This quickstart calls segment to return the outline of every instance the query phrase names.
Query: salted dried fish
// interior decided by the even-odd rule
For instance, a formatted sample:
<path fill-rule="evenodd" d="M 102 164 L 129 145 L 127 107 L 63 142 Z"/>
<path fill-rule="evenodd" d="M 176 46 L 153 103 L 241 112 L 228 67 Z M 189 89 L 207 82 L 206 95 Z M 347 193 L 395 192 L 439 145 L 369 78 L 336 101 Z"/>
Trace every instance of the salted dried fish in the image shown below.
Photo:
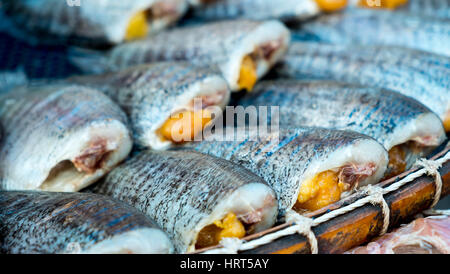
<path fill-rule="evenodd" d="M 1 141 L 0 152 L 0 188 L 4 190 L 22 190 L 77 191 L 97 180 L 110 170 L 127 156 L 131 149 L 132 144 L 125 113 L 106 96 L 98 91 L 80 86 L 72 85 L 40 85 L 38 86 L 23 86 L 3 95 L 0 99 L 0 122 L 3 126 L 5 138 Z"/>
<path fill-rule="evenodd" d="M 126 41 L 143 38 L 162 29 L 175 22 L 184 14 L 187 8 L 187 2 L 183 0 L 145 0 L 123 1 L 108 0 L 98 1 L 82 1 L 40 0 L 28 0 L 22 1 L 2 0 L 2 10 L 5 15 L 2 19 L 12 22 L 3 28 L 12 34 L 21 37 L 34 44 L 67 42 L 85 45 L 101 46 L 117 44 Z"/>
<path fill-rule="evenodd" d="M 121 202 L 104 196 L 86 193 L 57 193 L 34 191 L 0 191 L 0 253 L 26 254 L 35 253 L 94 253 L 98 254 L 103 253 L 172 253 L 173 247 L 169 238 L 152 220 L 134 208 Z"/>
<path fill-rule="evenodd" d="M 261 22 L 244 20 L 232 20 L 179 28 L 157 34 L 144 40 L 121 45 L 113 49 L 106 55 L 78 50 L 72 51 L 71 60 L 82 69 L 89 72 L 96 72 L 113 71 L 135 65 L 161 61 L 188 61 L 193 65 L 204 66 L 217 65 L 228 83 L 232 91 L 243 89 L 251 90 L 256 81 L 264 75 L 285 53 L 290 40 L 289 30 L 279 21 L 265 21 Z"/>
<path fill-rule="evenodd" d="M 284 21 L 294 21 L 308 19 L 321 13 L 321 11 L 333 11 L 341 9 L 345 7 L 347 1 L 293 0 L 280 0 L 276 1 L 270 0 L 203 0 L 194 0 L 190 2 L 194 5 L 193 14 L 194 18 L 201 20 L 215 20 L 241 18 L 256 20 L 278 19 Z"/>
<path fill-rule="evenodd" d="M 99 75 L 75 77 L 65 80 L 69 82 L 84 85 L 102 91 L 116 102 L 126 113 L 129 117 L 134 136 L 137 144 L 155 149 L 165 149 L 176 143 L 193 140 L 200 135 L 205 127 L 220 116 L 230 97 L 230 93 L 227 83 L 217 68 L 211 67 L 204 68 L 194 67 L 188 63 L 180 62 L 158 63 L 133 67 L 121 71 Z M 175 136 L 181 130 L 182 134 Z"/>
<path fill-rule="evenodd" d="M 225 139 L 221 133 L 214 133 L 201 142 L 188 143 L 183 147 L 226 159 L 247 168 L 267 181 L 277 194 L 281 216 L 287 210 L 293 208 L 299 211 L 308 210 L 315 210 L 339 200 L 343 193 L 348 193 L 359 185 L 363 185 L 377 183 L 385 172 L 388 161 L 388 154 L 381 144 L 369 137 L 355 132 L 332 130 L 317 128 L 299 128 L 283 128 L 266 133 L 262 133 L 252 127 L 249 131 L 239 130 L 239 138 Z"/>
<path fill-rule="evenodd" d="M 92 192 L 108 195 L 135 206 L 153 219 L 166 231 L 172 235 L 175 247 L 180 252 L 186 252 L 215 244 L 223 237 L 242 237 L 247 234 L 261 231 L 271 227 L 275 222 L 277 214 L 277 205 L 275 193 L 262 179 L 240 166 L 218 158 L 191 151 L 144 151 L 131 158 L 114 170 L 101 182 L 92 187 Z"/>
<path fill-rule="evenodd" d="M 277 77 L 307 79 L 326 79 L 390 89 L 416 99 L 437 114 L 444 122 L 445 129 L 450 132 L 450 58 L 425 52 L 396 47 L 385 47 L 332 45 L 301 42 L 303 43 L 293 43 L 286 56 L 274 70 Z"/>
<path fill-rule="evenodd" d="M 417 219 L 411 223 L 381 237 L 370 243 L 365 246 L 357 247 L 345 252 L 351 254 L 450 254 L 450 216 L 432 216 L 434 217 L 421 218 Z"/>
<path fill-rule="evenodd" d="M 377 45 L 383 45 L 398 46 L 426 51 L 447 56 L 450 56 L 450 47 L 446 46 L 450 44 L 450 25 L 448 20 L 405 13 L 398 11 L 393 12 L 386 10 L 360 9 L 350 9 L 344 12 L 326 15 L 320 17 L 316 20 L 300 25 L 291 29 L 296 39 L 347 45 L 356 44 L 372 46 Z"/>
<path fill-rule="evenodd" d="M 277 81 L 265 81 L 257 84 L 254 91 L 240 100 L 239 104 L 245 107 L 256 106 L 279 106 L 280 116 L 279 122 L 281 126 L 301 126 L 330 128 L 344 130 L 352 130 L 370 136 L 382 144 L 389 152 L 390 163 L 386 176 L 391 177 L 399 174 L 412 167 L 417 159 L 424 156 L 443 142 L 447 138 L 441 121 L 437 115 L 423 105 L 411 98 L 389 90 L 361 86 L 334 82 L 319 81 L 279 80 Z"/>
<path fill-rule="evenodd" d="M 403 8 L 410 0 L 349 0 L 349 7 L 351 8 L 355 7 L 362 8 L 383 9 L 394 10 Z"/>

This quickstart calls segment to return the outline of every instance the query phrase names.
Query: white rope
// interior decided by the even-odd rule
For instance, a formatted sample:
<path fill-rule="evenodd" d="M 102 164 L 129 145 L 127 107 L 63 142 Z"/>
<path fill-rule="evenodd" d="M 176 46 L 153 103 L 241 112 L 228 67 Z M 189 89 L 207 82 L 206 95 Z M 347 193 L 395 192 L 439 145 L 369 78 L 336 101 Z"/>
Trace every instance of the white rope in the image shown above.
<path fill-rule="evenodd" d="M 381 205 L 383 220 L 383 225 L 382 229 L 380 233 L 380 236 L 385 234 L 387 231 L 389 227 L 390 219 L 390 210 L 388 205 L 383 195 L 384 195 L 384 189 L 378 186 L 369 185 L 366 187 L 367 193 L 371 199 L 370 203 L 374 205 Z"/>
<path fill-rule="evenodd" d="M 297 233 L 305 236 L 309 243 L 313 254 L 318 253 L 318 246 L 317 239 L 312 231 L 312 227 L 316 226 L 329 220 L 352 211 L 369 203 L 381 205 L 383 217 L 383 226 L 380 234 L 382 235 L 386 233 L 389 227 L 390 213 L 389 207 L 383 195 L 397 190 L 408 183 L 426 174 L 435 177 L 436 190 L 431 208 L 439 201 L 442 190 L 442 179 L 438 170 L 445 163 L 450 160 L 450 152 L 447 152 L 444 156 L 436 160 L 419 159 L 415 165 L 423 168 L 408 175 L 404 178 L 392 184 L 385 188 L 371 185 L 361 189 L 367 196 L 358 200 L 353 203 L 324 214 L 316 218 L 312 219 L 301 215 L 292 210 L 288 210 L 286 214 L 286 222 L 293 224 L 283 229 L 248 242 L 235 238 L 224 238 L 221 242 L 222 248 L 213 249 L 202 253 L 205 254 L 211 254 L 215 253 L 224 254 L 235 254 L 239 251 L 243 251 L 253 249 L 260 246 L 268 244 L 279 238 Z"/>

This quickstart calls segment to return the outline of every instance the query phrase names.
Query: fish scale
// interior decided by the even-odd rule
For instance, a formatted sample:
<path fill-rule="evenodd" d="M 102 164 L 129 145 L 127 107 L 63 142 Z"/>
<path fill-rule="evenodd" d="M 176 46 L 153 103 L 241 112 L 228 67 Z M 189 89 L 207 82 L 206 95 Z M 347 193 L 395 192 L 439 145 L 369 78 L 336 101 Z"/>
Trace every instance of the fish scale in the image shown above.
<path fill-rule="evenodd" d="M 301 40 L 310 40 L 327 43 L 351 45 L 351 44 L 400 46 L 408 48 L 417 49 L 447 56 L 450 56 L 450 48 L 442 45 L 450 45 L 450 25 L 447 20 L 441 20 L 437 18 L 429 17 L 406 13 L 398 11 L 395 12 L 383 10 L 364 9 L 354 8 L 344 12 L 326 15 L 320 17 L 307 23 L 298 26 L 294 26 L 291 30 L 295 37 Z"/>
<path fill-rule="evenodd" d="M 283 78 L 314 79 L 325 79 L 390 89 L 411 97 L 417 100 L 439 115 L 442 120 L 446 120 L 450 110 L 450 61 L 448 57 L 431 54 L 424 52 L 395 47 L 347 46 L 333 45 L 302 42 L 292 44 L 286 56 L 274 70 L 274 76 Z"/>
<path fill-rule="evenodd" d="M 420 142 L 422 138 L 427 141 L 422 144 L 424 149 L 409 161 L 408 168 L 413 164 L 416 158 L 422 156 L 431 148 L 438 146 L 446 139 L 445 132 L 439 117 L 423 105 L 409 97 L 387 90 L 343 83 L 324 81 L 290 80 L 263 81 L 256 86 L 254 92 L 243 97 L 238 103 L 244 107 L 253 106 L 278 106 L 280 110 L 280 126 L 289 126 L 294 127 L 299 126 L 320 127 L 355 131 L 372 137 L 382 144 L 388 150 L 397 145 L 410 141 Z M 272 121 L 269 113 L 268 122 Z"/>
<path fill-rule="evenodd" d="M 89 184 L 97 177 L 111 168 L 127 155 L 131 148 L 131 142 L 127 126 L 127 118 L 120 108 L 112 102 L 109 98 L 98 91 L 75 85 L 56 85 L 23 86 L 3 95 L 0 104 L 0 118 L 6 137 L 3 141 L 0 151 L 0 172 L 2 176 L 0 180 L 1 189 L 8 190 L 14 190 L 37 189 L 43 186 L 51 171 L 61 162 L 67 160 L 73 161 L 81 152 L 83 146 L 87 146 L 97 138 L 103 139 L 113 150 L 109 151 L 110 155 L 104 159 L 103 166 L 96 169 L 97 174 L 84 174 L 82 180 L 74 182 L 67 181 L 65 186 L 69 189 L 58 189 L 62 191 L 74 191 Z M 36 154 L 40 157 L 32 157 Z"/>
<path fill-rule="evenodd" d="M 150 9 L 156 5 L 163 3 L 169 3 L 174 6 L 175 17 L 165 19 L 168 21 L 158 25 L 148 22 L 151 26 L 150 33 L 157 32 L 178 20 L 186 11 L 187 5 L 186 0 L 145 0 L 123 1 L 106 0 L 98 1 L 88 1 L 77 6 L 69 6 L 66 1 L 52 0 L 28 0 L 24 1 L 4 0 L 2 4 L 2 19 L 6 24 L 2 29 L 34 45 L 39 44 L 62 44 L 67 43 L 93 47 L 106 47 L 123 42 L 125 38 L 127 29 L 132 18 L 138 13 Z"/>
<path fill-rule="evenodd" d="M 236 193 L 243 195 L 240 189 L 257 185 L 254 195 L 260 198 L 270 197 L 272 201 L 271 210 L 267 217 L 269 223 L 258 229 L 264 229 L 273 225 L 277 213 L 274 193 L 262 179 L 242 167 L 221 159 L 195 152 L 185 151 L 144 151 L 130 159 L 110 173 L 102 182 L 91 187 L 88 191 L 114 197 L 138 208 L 152 218 L 166 231 L 172 235 L 176 247 L 179 252 L 193 251 L 197 235 L 202 227 L 222 218 L 227 213 L 220 210 L 226 201 L 225 207 L 244 206 L 232 196 Z M 262 189 L 263 195 L 257 194 Z"/>
<path fill-rule="evenodd" d="M 152 38 L 148 41 L 138 41 L 115 48 L 110 55 L 113 63 L 122 68 L 135 64 L 140 64 L 145 62 L 171 60 L 184 60 L 188 59 L 201 63 L 210 62 L 213 58 L 218 62 L 223 61 L 227 56 L 230 47 L 238 43 L 245 35 L 258 27 L 262 23 L 251 21 L 242 21 L 232 21 L 225 23 L 216 23 L 208 25 L 182 28 L 162 33 Z M 143 55 L 126 57 L 126 52 L 140 52 L 144 53 Z"/>
<path fill-rule="evenodd" d="M 2 239 L 0 246 L 0 253 L 70 253 L 69 245 L 74 242 L 79 248 L 78 253 L 109 253 L 133 251 L 140 253 L 168 253 L 174 250 L 166 234 L 158 227 L 156 223 L 134 208 L 123 203 L 103 196 L 85 193 L 63 193 L 12 191 L 0 191 L 0 235 Z M 141 246 L 135 242 L 143 242 Z M 109 248 L 105 243 L 110 243 Z"/>
<path fill-rule="evenodd" d="M 365 182 L 375 182 L 383 175 L 387 162 L 387 153 L 381 145 L 369 137 L 355 132 L 330 130 L 319 128 L 296 127 L 298 128 L 282 127 L 279 131 L 258 135 L 257 130 L 249 130 L 247 138 L 243 141 L 236 140 L 228 141 L 207 141 L 187 143 L 183 147 L 222 158 L 243 166 L 263 178 L 274 189 L 278 196 L 280 212 L 281 217 L 286 210 L 293 207 L 303 180 L 319 169 L 320 164 L 328 159 L 333 152 L 346 149 L 366 141 L 369 148 L 375 151 L 370 157 L 374 156 L 373 160 L 377 167 L 377 173 Z M 349 163 L 356 155 L 366 152 L 355 150 L 350 153 Z M 340 162 L 335 165 L 326 166 L 330 169 L 337 168 L 345 163 Z M 259 153 L 266 150 L 268 153 Z"/>
<path fill-rule="evenodd" d="M 217 67 L 194 67 L 190 64 L 185 62 L 166 62 L 147 65 L 136 66 L 120 71 L 100 75 L 73 77 L 63 81 L 93 88 L 103 92 L 119 105 L 129 117 L 135 141 L 139 146 L 158 148 L 166 146 L 167 142 L 160 141 L 160 136 L 156 136 L 156 132 L 173 113 L 184 108 L 197 96 L 210 95 L 219 92 L 223 93 L 217 105 L 223 108 L 228 102 L 230 94 L 227 84 Z M 205 85 L 199 88 L 195 85 Z M 154 136 L 153 140 L 149 135 Z"/>
<path fill-rule="evenodd" d="M 441 18 L 444 19 L 450 19 L 450 0 L 409 0 L 407 4 L 400 7 L 399 10 L 408 12 L 416 14 L 420 14 L 428 16 Z"/>

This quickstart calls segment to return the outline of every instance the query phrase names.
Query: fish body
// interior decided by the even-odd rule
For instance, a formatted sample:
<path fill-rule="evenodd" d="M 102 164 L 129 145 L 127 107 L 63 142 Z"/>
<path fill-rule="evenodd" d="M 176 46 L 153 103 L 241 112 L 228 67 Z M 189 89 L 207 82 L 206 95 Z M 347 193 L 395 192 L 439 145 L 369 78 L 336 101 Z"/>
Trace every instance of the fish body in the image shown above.
<path fill-rule="evenodd" d="M 284 21 L 300 20 L 309 18 L 319 14 L 320 12 L 320 8 L 316 2 L 312 0 L 283 0 L 279 1 L 265 0 L 220 0 L 216 1 L 204 1 L 207 3 L 197 3 L 193 9 L 193 14 L 196 19 L 203 20 L 218 20 L 239 18 L 243 18 L 257 20 L 278 19 Z"/>
<path fill-rule="evenodd" d="M 126 157 L 131 150 L 132 142 L 127 126 L 126 116 L 120 108 L 99 91 L 75 85 L 56 85 L 22 86 L 2 96 L 0 100 L 0 122 L 3 126 L 5 138 L 1 141 L 0 152 L 0 188 L 4 190 L 34 190 L 63 191 L 77 191 L 100 178 Z"/>
<path fill-rule="evenodd" d="M 279 80 L 275 81 L 264 81 L 256 85 L 255 90 L 240 100 L 239 104 L 245 107 L 254 106 L 279 106 L 280 126 L 288 126 L 295 127 L 300 126 L 329 128 L 343 130 L 352 130 L 369 136 L 380 142 L 389 151 L 396 146 L 412 142 L 418 145 L 417 149 L 409 151 L 405 158 L 406 164 L 405 169 L 410 169 L 418 157 L 422 157 L 428 152 L 442 143 L 447 138 L 441 121 L 437 115 L 423 105 L 411 98 L 395 92 L 388 90 L 335 82 L 319 81 Z"/>
<path fill-rule="evenodd" d="M 84 193 L 62 193 L 31 191 L 0 191 L 0 249 L 0 253 L 26 254 L 87 253 L 173 253 L 173 247 L 168 236 L 149 218 L 134 208 L 119 201 L 99 195 Z"/>
<path fill-rule="evenodd" d="M 350 9 L 344 12 L 326 15 L 320 17 L 307 23 L 301 25 L 292 30 L 294 36 L 299 40 L 349 45 L 354 44 L 369 45 L 367 46 L 382 45 L 397 46 L 421 50 L 443 55 L 450 56 L 450 48 L 446 45 L 450 45 L 450 24 L 445 20 L 413 14 L 403 13 L 399 11 L 395 12 L 383 10 L 363 9 Z"/>
<path fill-rule="evenodd" d="M 378 87 L 392 90 L 413 98 L 425 105 L 434 112 L 443 120 L 445 125 L 450 124 L 450 59 L 447 57 L 419 51 L 395 47 L 382 47 L 333 45 L 301 42 L 292 44 L 286 56 L 274 70 L 274 74 L 278 77 L 285 78 L 310 79 L 322 79 L 339 81 L 361 85 Z M 450 130 L 450 127 L 446 126 L 446 131 Z"/>
<path fill-rule="evenodd" d="M 367 136 L 354 132 L 302 127 L 293 128 L 282 127 L 278 130 L 261 134 L 255 129 L 251 129 L 247 132 L 243 131 L 243 137 L 220 140 L 221 134 L 215 133 L 203 141 L 185 144 L 186 149 L 191 149 L 225 159 L 243 166 L 263 178 L 277 192 L 281 217 L 286 211 L 293 208 L 303 184 L 317 174 L 330 170 L 338 170 L 345 166 L 350 167 L 349 173 L 353 179 L 348 182 L 353 186 L 376 183 L 383 175 L 386 169 L 388 160 L 387 152 L 379 143 Z"/>
<path fill-rule="evenodd" d="M 220 113 L 228 103 L 230 96 L 230 92 L 226 82 L 216 67 L 196 68 L 185 62 L 167 62 L 131 67 L 127 69 L 101 75 L 73 77 L 64 81 L 94 88 L 103 92 L 119 105 L 128 115 L 135 139 L 138 145 L 155 149 L 165 149 L 174 144 L 168 140 L 162 139 L 157 130 L 174 114 L 184 109 L 192 109 L 194 99 L 199 99 L 203 108 L 217 106 Z"/>
<path fill-rule="evenodd" d="M 3 20 L 11 22 L 4 29 L 13 35 L 18 36 L 34 44 L 54 44 L 63 42 L 100 47 L 117 44 L 126 40 L 128 28 L 136 15 L 142 12 L 145 17 L 143 21 L 144 27 L 148 29 L 148 34 L 157 32 L 178 20 L 185 12 L 188 4 L 183 0 L 151 0 L 117 1 L 112 0 L 100 1 L 80 1 L 72 0 L 68 1 L 52 0 L 27 0 L 23 1 L 5 0 L 2 4 Z M 157 9 L 158 16 L 154 15 Z"/>
<path fill-rule="evenodd" d="M 431 217 L 417 219 L 412 222 L 397 229 L 369 243 L 365 246 L 360 246 L 352 249 L 346 252 L 348 254 L 450 254 L 450 216 L 433 216 Z"/>
<path fill-rule="evenodd" d="M 106 55 L 94 55 L 80 51 L 74 51 L 71 57 L 72 61 L 84 71 L 95 72 L 113 71 L 136 65 L 155 62 L 174 61 L 186 61 L 196 66 L 206 66 L 217 65 L 228 83 L 232 91 L 240 90 L 239 80 L 244 58 L 249 57 L 252 61 L 252 73 L 255 80 L 261 78 L 281 57 L 286 52 L 290 39 L 290 32 L 280 21 L 267 21 L 231 20 L 178 28 L 159 33 L 144 40 L 121 45 L 111 50 Z"/>
<path fill-rule="evenodd" d="M 138 208 L 152 218 L 166 231 L 172 236 L 177 252 L 186 252 L 195 250 L 197 239 L 201 230 L 205 227 L 222 218 L 229 212 L 235 213 L 251 232 L 258 232 L 271 227 L 275 223 L 277 212 L 277 204 L 275 194 L 263 180 L 244 168 L 222 159 L 190 151 L 144 151 L 131 158 L 112 172 L 101 182 L 92 187 L 93 192 L 114 197 Z"/>

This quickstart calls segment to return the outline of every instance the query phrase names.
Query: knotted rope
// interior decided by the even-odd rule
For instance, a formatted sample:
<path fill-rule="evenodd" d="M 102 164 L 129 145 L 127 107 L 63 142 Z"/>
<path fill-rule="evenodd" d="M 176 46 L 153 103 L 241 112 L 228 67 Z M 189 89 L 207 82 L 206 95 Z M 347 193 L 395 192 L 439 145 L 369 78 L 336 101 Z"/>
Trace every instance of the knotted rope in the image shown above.
<path fill-rule="evenodd" d="M 440 167 L 441 169 L 442 163 L 435 161 L 425 159 L 421 159 L 417 161 L 415 165 L 424 168 L 428 175 L 432 176 L 436 179 L 435 180 L 436 189 L 432 205 L 429 207 L 432 208 L 439 202 L 442 191 L 442 178 L 439 172 Z"/>

